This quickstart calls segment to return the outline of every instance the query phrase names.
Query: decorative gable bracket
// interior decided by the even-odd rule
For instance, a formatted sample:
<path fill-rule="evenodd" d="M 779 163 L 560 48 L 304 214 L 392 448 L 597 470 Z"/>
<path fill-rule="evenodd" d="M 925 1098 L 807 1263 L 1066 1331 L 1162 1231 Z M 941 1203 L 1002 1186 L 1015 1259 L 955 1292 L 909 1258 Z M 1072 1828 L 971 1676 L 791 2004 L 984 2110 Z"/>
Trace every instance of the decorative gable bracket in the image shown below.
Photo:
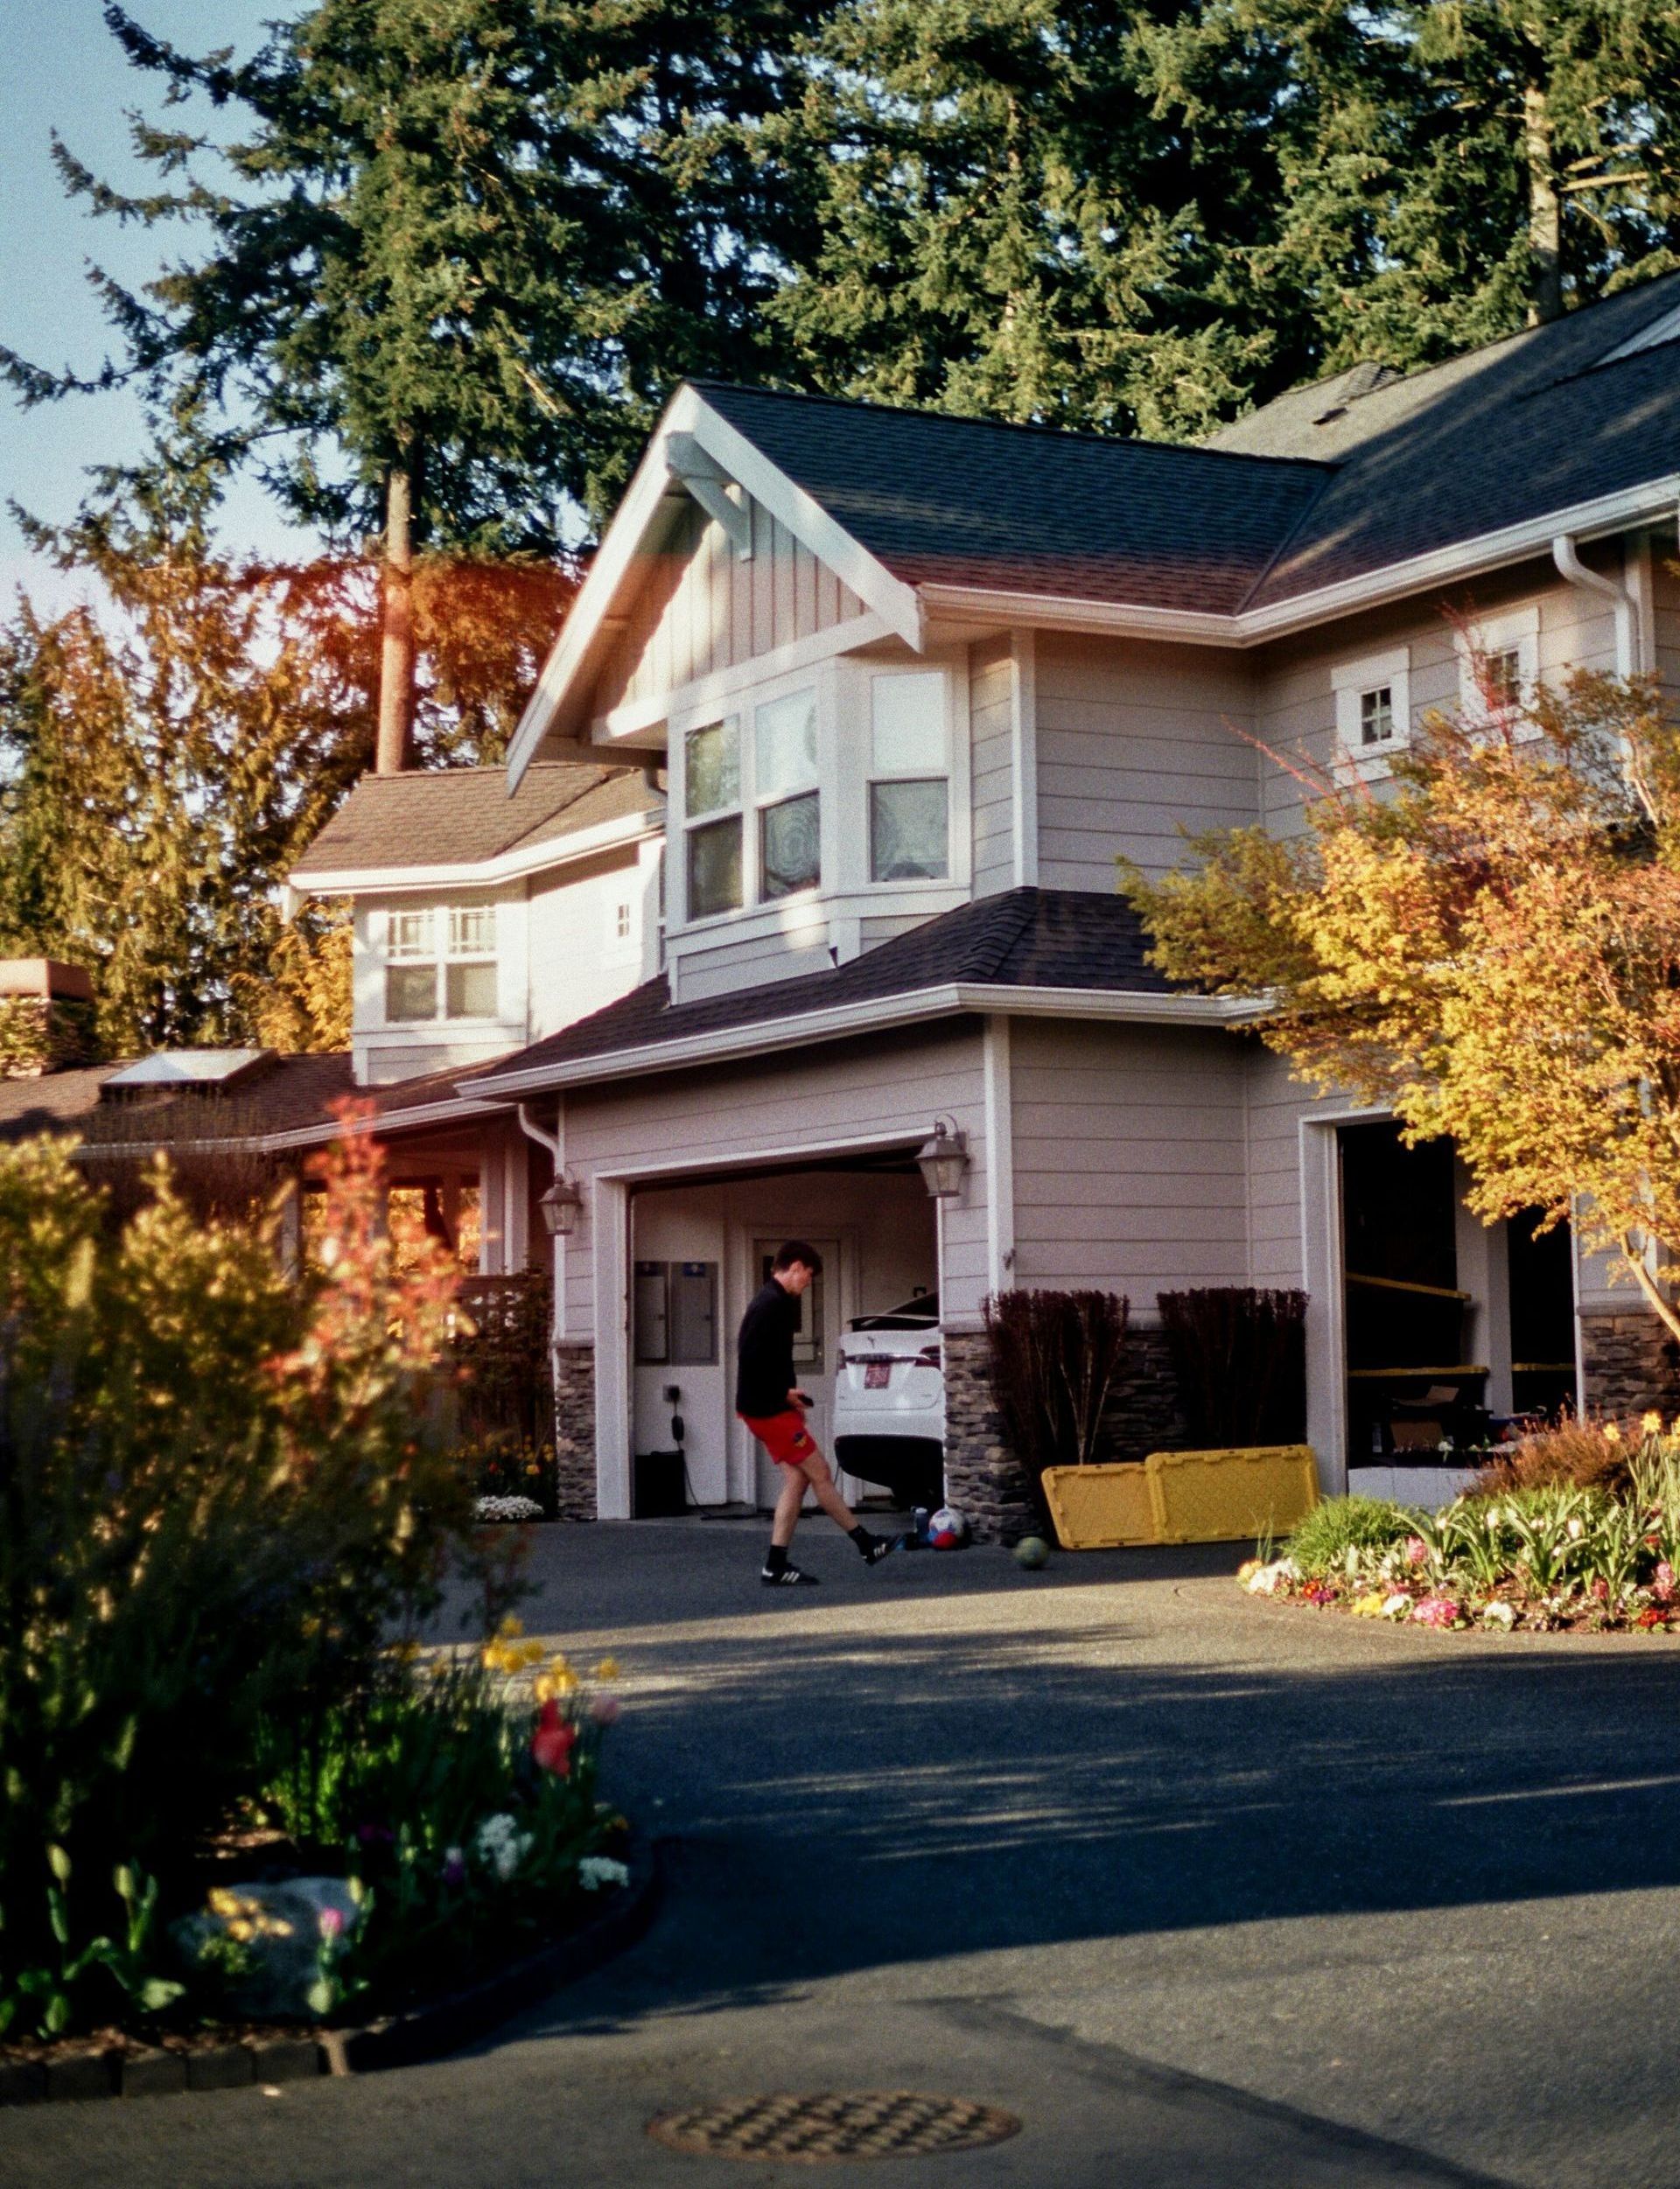
<path fill-rule="evenodd" d="M 732 542 L 738 561 L 752 560 L 753 551 L 752 514 L 745 501 L 733 500 L 727 489 L 736 484 L 720 465 L 706 453 L 692 432 L 676 431 L 666 437 L 665 457 L 668 474 L 682 486 L 706 514 L 719 525 Z"/>

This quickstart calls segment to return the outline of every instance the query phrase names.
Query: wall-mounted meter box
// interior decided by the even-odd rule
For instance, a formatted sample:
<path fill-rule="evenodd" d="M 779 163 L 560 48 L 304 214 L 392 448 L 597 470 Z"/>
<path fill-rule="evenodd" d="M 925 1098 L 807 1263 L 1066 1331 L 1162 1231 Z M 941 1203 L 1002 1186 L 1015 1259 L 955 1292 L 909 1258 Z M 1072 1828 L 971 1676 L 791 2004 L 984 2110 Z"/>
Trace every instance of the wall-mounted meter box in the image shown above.
<path fill-rule="evenodd" d="M 662 1364 L 669 1360 L 668 1307 L 668 1264 L 663 1262 L 639 1261 L 635 1263 L 633 1301 L 634 1358 L 638 1364 Z"/>
<path fill-rule="evenodd" d="M 718 1264 L 713 1262 L 680 1262 L 671 1264 L 669 1288 L 670 1360 L 685 1365 L 712 1365 L 718 1360 Z"/>

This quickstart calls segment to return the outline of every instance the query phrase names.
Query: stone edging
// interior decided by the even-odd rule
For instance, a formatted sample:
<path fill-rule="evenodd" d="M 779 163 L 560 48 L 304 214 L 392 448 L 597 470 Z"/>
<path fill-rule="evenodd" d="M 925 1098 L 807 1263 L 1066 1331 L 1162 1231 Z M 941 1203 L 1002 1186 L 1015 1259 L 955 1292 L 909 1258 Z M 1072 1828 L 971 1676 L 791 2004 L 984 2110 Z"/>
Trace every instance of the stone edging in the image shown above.
<path fill-rule="evenodd" d="M 371 2073 L 437 2058 L 472 2042 L 564 1983 L 584 1976 L 637 1941 L 653 1920 L 662 1882 L 657 1847 L 636 1838 L 629 1848 L 630 1884 L 616 1892 L 611 1904 L 578 1931 L 460 1991 L 358 2028 L 323 2029 L 318 2037 L 230 2041 L 186 2054 L 159 2049 L 125 2056 L 118 2051 L 78 2055 L 53 2063 L 0 2062 L 0 2107 L 43 2102 L 152 2095 Z"/>

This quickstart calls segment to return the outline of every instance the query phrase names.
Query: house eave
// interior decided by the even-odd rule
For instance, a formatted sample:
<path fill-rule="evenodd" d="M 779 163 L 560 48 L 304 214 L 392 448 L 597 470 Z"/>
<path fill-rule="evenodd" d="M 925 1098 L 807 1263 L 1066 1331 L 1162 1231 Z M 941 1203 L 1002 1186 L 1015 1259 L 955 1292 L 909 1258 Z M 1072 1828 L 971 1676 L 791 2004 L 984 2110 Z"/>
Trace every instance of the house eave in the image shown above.
<path fill-rule="evenodd" d="M 861 1032 L 900 1028 L 967 1013 L 1051 1016 L 1153 1026 L 1234 1027 L 1258 1016 L 1264 1006 L 1242 999 L 991 983 L 953 983 L 695 1036 L 608 1052 L 598 1055 L 497 1074 L 493 1082 L 461 1081 L 463 1090 L 478 1083 L 500 1098 L 511 1098 L 772 1053 L 799 1045 L 844 1039 Z"/>
<path fill-rule="evenodd" d="M 610 850 L 662 837 L 663 818 L 642 813 L 605 822 L 570 835 L 512 850 L 488 860 L 387 868 L 348 868 L 294 873 L 286 885 L 295 896 L 372 895 L 427 889 L 484 887 L 559 869 Z"/>

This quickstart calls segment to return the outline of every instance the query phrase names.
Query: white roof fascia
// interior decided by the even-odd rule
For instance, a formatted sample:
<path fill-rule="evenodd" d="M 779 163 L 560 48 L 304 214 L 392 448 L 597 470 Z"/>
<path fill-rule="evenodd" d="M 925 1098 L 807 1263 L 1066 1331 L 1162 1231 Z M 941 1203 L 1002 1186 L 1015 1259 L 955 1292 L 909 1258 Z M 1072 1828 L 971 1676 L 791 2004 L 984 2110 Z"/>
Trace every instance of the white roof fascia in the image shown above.
<path fill-rule="evenodd" d="M 832 1007 L 503 1075 L 494 1083 L 497 1097 L 520 1095 L 779 1051 L 794 1044 L 844 1038 L 854 1033 L 919 1023 L 965 1011 L 1053 1015 L 1145 1025 L 1225 1026 L 1244 1024 L 1264 1007 L 1243 999 L 968 983 L 948 983 L 891 997 Z"/>
<path fill-rule="evenodd" d="M 298 896 L 375 894 L 429 889 L 485 886 L 563 866 L 614 847 L 663 835 L 663 816 L 643 813 L 598 824 L 571 835 L 519 847 L 482 862 L 390 868 L 341 869 L 290 878 L 286 886 Z"/>
<path fill-rule="evenodd" d="M 794 535 L 917 653 L 923 649 L 922 613 L 915 589 L 894 577 L 816 501 L 706 403 L 697 389 L 685 385 L 675 395 L 638 467 L 515 728 L 508 755 L 508 792 L 516 789 L 553 720 L 584 670 L 638 549 L 696 446 Z M 674 439 L 680 455 L 674 466 L 669 451 Z"/>
<path fill-rule="evenodd" d="M 1236 643 L 1236 619 L 1233 614 L 1097 601 L 1081 598 L 950 584 L 928 584 L 920 589 L 928 616 L 994 623 L 1001 621 L 1039 627 L 1152 638 L 1178 637 L 1187 642 L 1228 646 Z"/>
<path fill-rule="evenodd" d="M 346 1125 L 336 1121 L 262 1135 L 260 1144 L 266 1152 L 327 1144 L 346 1134 L 358 1136 L 434 1124 L 465 1122 L 506 1115 L 507 1104 L 458 1095 L 452 1098 L 354 1118 Z M 229 1141 L 222 1143 L 194 1142 L 194 1146 L 241 1146 L 249 1142 Z"/>

